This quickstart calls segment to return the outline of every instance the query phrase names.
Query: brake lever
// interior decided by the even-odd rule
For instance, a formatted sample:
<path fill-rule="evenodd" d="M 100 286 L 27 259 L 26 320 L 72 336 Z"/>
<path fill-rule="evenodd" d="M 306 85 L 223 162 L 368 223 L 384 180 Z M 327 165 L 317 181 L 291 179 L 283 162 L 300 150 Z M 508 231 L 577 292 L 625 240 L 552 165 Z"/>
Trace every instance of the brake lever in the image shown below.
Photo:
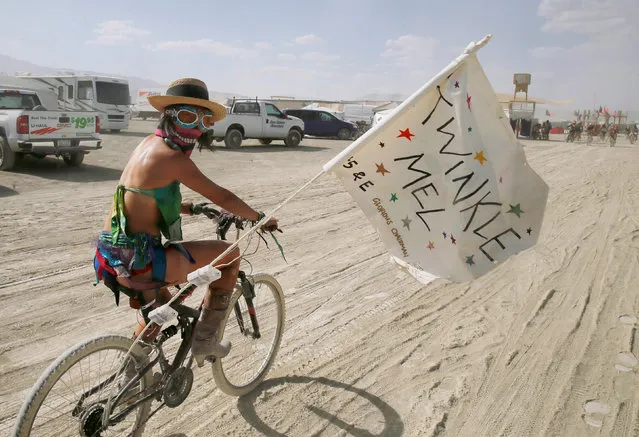
<path fill-rule="evenodd" d="M 234 223 L 236 228 L 240 230 L 244 230 L 244 219 L 243 219 L 240 217 L 235 216 L 234 219 Z"/>
<path fill-rule="evenodd" d="M 215 214 L 215 213 L 211 211 L 203 210 L 202 213 L 208 218 L 212 220 L 215 220 L 219 218 L 219 216 Z"/>
<path fill-rule="evenodd" d="M 193 215 L 201 214 L 205 214 L 206 216 L 206 212 L 205 210 L 206 206 L 210 204 L 210 202 L 203 202 L 192 206 L 191 211 Z"/>

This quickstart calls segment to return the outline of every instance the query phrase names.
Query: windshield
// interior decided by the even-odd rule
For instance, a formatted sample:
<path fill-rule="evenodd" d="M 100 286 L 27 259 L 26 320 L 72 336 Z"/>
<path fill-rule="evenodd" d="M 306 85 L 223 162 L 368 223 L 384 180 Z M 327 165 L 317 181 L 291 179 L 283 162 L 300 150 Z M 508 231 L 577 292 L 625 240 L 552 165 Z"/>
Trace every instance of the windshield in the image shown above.
<path fill-rule="evenodd" d="M 0 92 L 0 109 L 18 109 L 31 110 L 36 106 L 41 105 L 37 95 L 31 94 L 21 94 L 9 92 Z"/>
<path fill-rule="evenodd" d="M 128 105 L 130 102 L 129 88 L 128 84 L 96 81 L 97 102 L 107 104 L 124 105 Z"/>
<path fill-rule="evenodd" d="M 265 104 L 266 110 L 266 114 L 268 115 L 281 117 L 283 115 L 279 109 L 274 105 L 267 103 Z"/>

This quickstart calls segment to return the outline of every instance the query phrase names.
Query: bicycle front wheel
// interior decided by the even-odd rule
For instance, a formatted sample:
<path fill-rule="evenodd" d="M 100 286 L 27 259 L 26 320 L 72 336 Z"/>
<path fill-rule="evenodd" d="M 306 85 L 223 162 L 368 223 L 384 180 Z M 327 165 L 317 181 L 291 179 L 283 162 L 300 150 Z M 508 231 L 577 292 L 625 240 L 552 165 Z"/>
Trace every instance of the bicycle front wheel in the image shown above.
<path fill-rule="evenodd" d="M 150 401 L 140 404 L 118 423 L 105 430 L 101 430 L 107 402 L 117 391 L 117 386 L 124 374 L 116 375 L 133 341 L 128 338 L 114 335 L 96 337 L 72 347 L 61 356 L 41 375 L 19 411 L 14 437 L 61 436 L 141 436 L 150 410 Z M 151 375 L 148 371 L 133 388 L 128 391 L 128 399 L 134 398 L 136 393 L 142 393 L 151 382 Z M 137 346 L 132 352 L 134 364 L 139 364 L 143 359 L 144 353 Z M 110 416 L 121 412 L 128 405 L 114 406 Z"/>
<path fill-rule="evenodd" d="M 254 285 L 255 295 L 253 302 L 257 322 L 259 329 L 259 338 L 252 322 L 246 300 L 243 295 L 241 287 L 237 286 L 231 298 L 228 311 L 224 321 L 222 330 L 223 338 L 231 341 L 232 345 L 230 353 L 222 359 L 216 359 L 213 365 L 213 376 L 219 389 L 228 395 L 239 396 L 249 393 L 257 387 L 267 374 L 274 361 L 280 346 L 284 328 L 285 314 L 284 296 L 281 286 L 274 277 L 266 274 L 257 274 L 248 278 Z"/>

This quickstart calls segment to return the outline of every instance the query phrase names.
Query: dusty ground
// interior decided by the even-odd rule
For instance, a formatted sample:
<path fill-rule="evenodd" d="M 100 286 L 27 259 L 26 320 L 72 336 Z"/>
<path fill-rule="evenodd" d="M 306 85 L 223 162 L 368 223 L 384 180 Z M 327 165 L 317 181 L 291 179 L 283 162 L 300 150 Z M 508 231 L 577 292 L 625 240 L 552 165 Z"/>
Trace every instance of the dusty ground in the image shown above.
<path fill-rule="evenodd" d="M 285 231 L 281 238 L 289 264 L 284 263 L 274 246 L 251 257 L 256 269 L 276 274 L 286 293 L 287 327 L 278 359 L 262 388 L 241 400 L 222 394 L 214 385 L 210 371 L 197 368 L 194 390 L 184 405 L 152 418 L 145 435 L 161 436 L 248 435 L 291 436 L 327 435 L 382 436 L 639 436 L 639 395 L 636 367 L 625 373 L 615 368 L 621 358 L 632 368 L 637 351 L 635 316 L 639 316 L 639 184 L 639 148 L 622 139 L 616 149 L 557 141 L 526 143 L 529 162 L 550 186 L 549 204 L 539 243 L 473 283 L 451 284 L 440 279 L 424 287 L 394 267 L 366 219 L 334 176 L 324 176 L 277 215 Z M 153 125 L 138 120 L 126 134 L 104 134 L 104 150 L 88 155 L 82 168 L 69 170 L 59 159 L 28 160 L 14 172 L 0 173 L 0 435 L 8 435 L 25 394 L 48 364 L 69 346 L 98 333 L 130 334 L 136 316 L 125 306 L 117 308 L 105 286 L 93 287 L 92 242 L 111 205 L 113 190 L 129 152 Z M 272 144 L 193 155 L 204 172 L 257 207 L 268 210 L 321 169 L 322 164 L 346 146 L 347 142 L 306 139 L 298 149 Z M 204 238 L 213 227 L 202 219 L 187 218 L 184 227 L 186 239 Z M 199 200 L 192 192 L 185 191 L 185 198 Z"/>

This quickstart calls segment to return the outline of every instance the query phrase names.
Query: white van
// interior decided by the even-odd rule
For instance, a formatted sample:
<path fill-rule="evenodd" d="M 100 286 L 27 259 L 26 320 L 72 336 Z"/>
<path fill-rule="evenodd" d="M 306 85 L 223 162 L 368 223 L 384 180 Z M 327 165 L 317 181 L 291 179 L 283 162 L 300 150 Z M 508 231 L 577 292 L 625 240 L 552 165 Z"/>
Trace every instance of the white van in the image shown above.
<path fill-rule="evenodd" d="M 354 123 L 359 122 L 363 122 L 369 125 L 373 124 L 373 118 L 375 106 L 371 105 L 357 104 L 344 104 L 344 108 L 343 112 L 344 116 L 344 120 Z"/>

